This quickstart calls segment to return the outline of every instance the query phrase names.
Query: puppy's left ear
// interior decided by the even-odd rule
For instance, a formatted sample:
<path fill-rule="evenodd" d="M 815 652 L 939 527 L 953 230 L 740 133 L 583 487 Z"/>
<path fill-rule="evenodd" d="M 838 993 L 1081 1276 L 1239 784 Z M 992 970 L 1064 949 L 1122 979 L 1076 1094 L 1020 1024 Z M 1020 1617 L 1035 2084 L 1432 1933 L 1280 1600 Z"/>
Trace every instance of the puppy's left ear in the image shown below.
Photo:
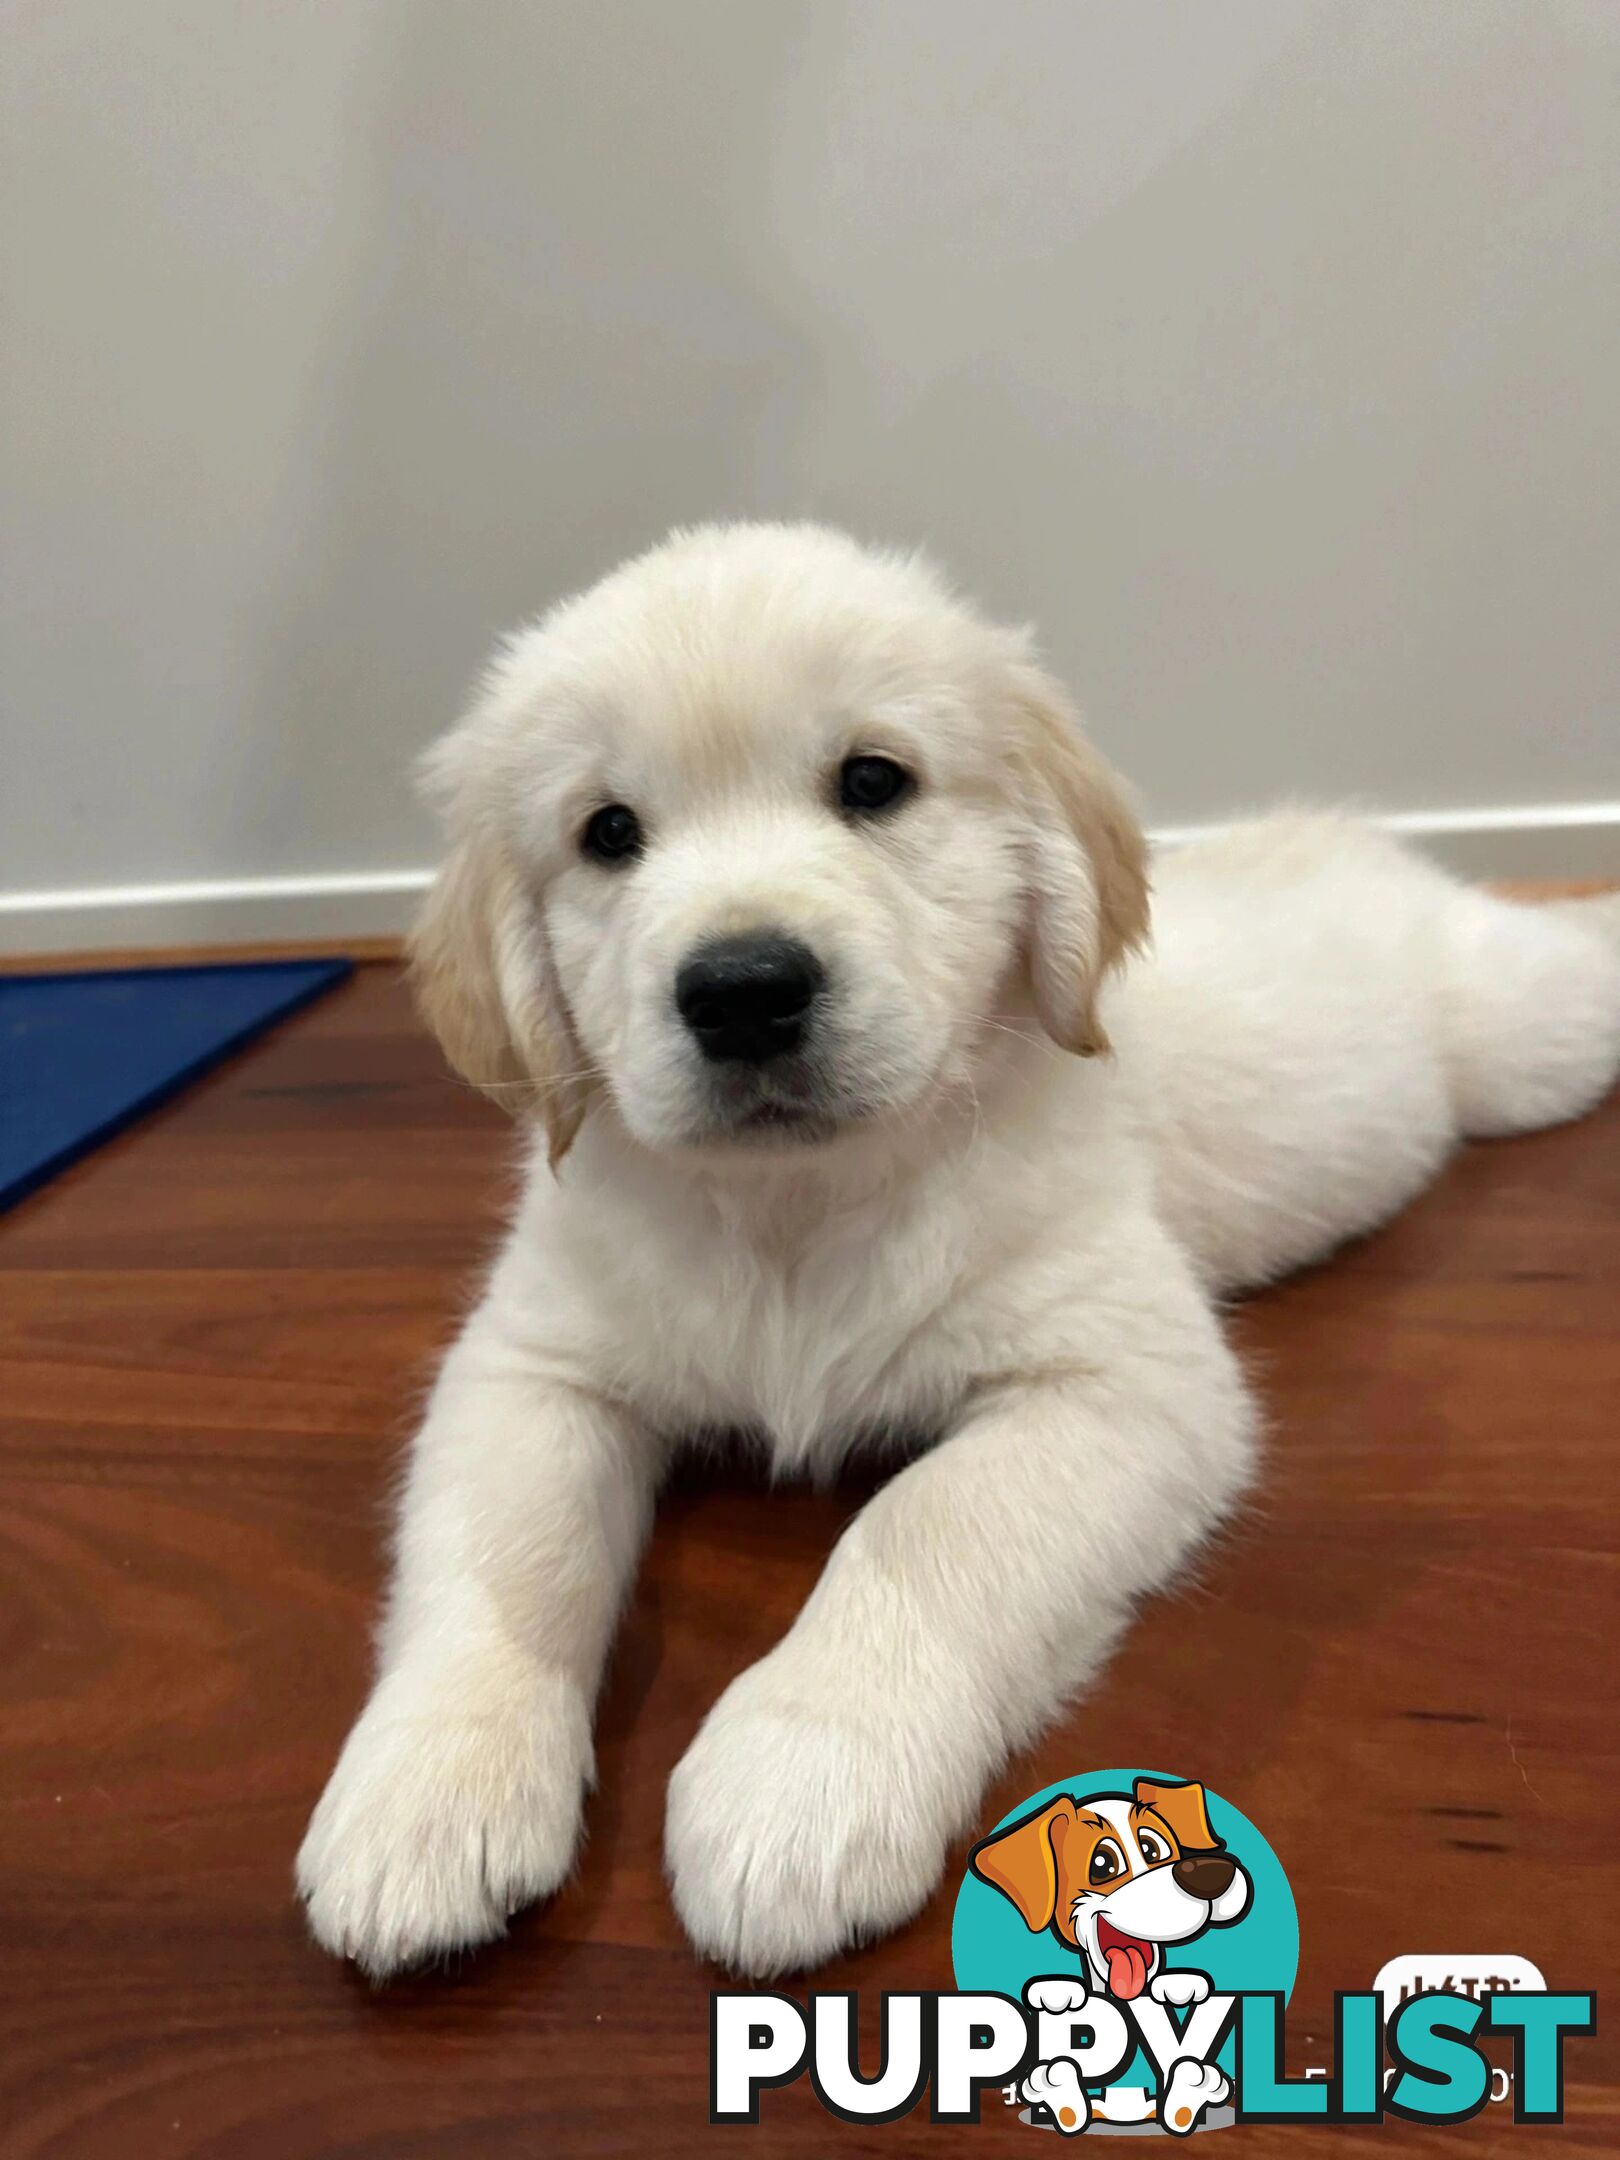
<path fill-rule="evenodd" d="M 1146 842 L 1123 784 L 1088 740 L 1062 688 L 1035 666 L 1022 660 L 1013 667 L 1014 726 L 1029 823 L 1030 974 L 1038 1016 L 1051 1039 L 1081 1056 L 1110 1048 L 1096 1010 L 1098 996 L 1106 973 L 1145 941 L 1150 921 Z"/>
<path fill-rule="evenodd" d="M 1183 1851 L 1218 1851 L 1224 1843 L 1215 1832 L 1209 1818 L 1205 1788 L 1198 1782 L 1167 1783 L 1139 1777 L 1134 1783 L 1133 1796 L 1139 1805 L 1152 1808 L 1169 1827 Z"/>

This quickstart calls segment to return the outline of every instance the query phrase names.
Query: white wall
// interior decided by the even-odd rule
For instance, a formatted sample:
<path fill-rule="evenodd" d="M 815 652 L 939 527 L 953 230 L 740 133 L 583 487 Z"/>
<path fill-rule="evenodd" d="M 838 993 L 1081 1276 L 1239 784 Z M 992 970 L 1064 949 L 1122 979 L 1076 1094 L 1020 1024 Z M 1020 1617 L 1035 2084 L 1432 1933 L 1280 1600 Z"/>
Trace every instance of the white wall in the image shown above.
<path fill-rule="evenodd" d="M 1158 822 L 1208 821 L 1282 790 L 1542 827 L 1544 805 L 1570 806 L 1543 866 L 1620 867 L 1620 707 L 1620 7 L 1603 0 L 1044 0 L 302 0 L 224 9 L 212 0 L 58 0 L 11 10 L 0 289 L 8 311 L 0 887 L 18 893 L 294 878 L 288 892 L 0 916 L 10 947 L 240 928 L 365 929 L 398 919 L 433 842 L 405 782 L 410 755 L 450 713 L 491 634 L 678 520 L 723 512 L 818 513 L 881 536 L 926 538 L 999 610 L 1032 617 Z"/>

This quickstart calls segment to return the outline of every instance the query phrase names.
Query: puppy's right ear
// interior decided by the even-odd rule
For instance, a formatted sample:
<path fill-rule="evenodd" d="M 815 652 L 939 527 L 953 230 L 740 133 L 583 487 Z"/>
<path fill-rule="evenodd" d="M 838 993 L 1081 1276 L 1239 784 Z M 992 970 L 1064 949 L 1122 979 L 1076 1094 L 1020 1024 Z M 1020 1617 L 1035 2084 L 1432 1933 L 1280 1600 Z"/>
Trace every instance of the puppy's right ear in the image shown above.
<path fill-rule="evenodd" d="M 591 1084 L 552 969 L 534 899 L 526 893 L 498 835 L 464 829 L 434 882 L 409 945 L 416 1001 L 455 1070 L 515 1115 L 538 1114 L 547 1132 L 549 1160 L 555 1171 L 575 1137 L 588 1105 Z"/>
<path fill-rule="evenodd" d="M 1049 1927 L 1057 1913 L 1063 1844 L 1077 1817 L 1073 1800 L 1064 1795 L 1043 1810 L 985 1839 L 970 1853 L 970 1871 L 1009 1898 L 1030 1930 L 1037 1933 Z"/>

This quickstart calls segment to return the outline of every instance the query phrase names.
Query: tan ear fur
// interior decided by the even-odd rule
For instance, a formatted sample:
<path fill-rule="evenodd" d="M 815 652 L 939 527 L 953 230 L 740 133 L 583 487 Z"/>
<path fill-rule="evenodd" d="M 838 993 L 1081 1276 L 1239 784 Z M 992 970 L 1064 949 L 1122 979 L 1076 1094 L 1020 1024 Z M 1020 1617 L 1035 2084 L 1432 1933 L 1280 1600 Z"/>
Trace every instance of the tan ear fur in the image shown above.
<path fill-rule="evenodd" d="M 576 1136 L 593 1090 L 553 972 L 538 917 L 497 839 L 470 832 L 457 840 L 432 887 L 410 942 L 410 962 L 417 1003 L 455 1070 L 514 1115 L 538 1113 L 547 1133 L 549 1162 L 557 1170 Z"/>
<path fill-rule="evenodd" d="M 1040 1812 L 982 1841 L 970 1855 L 970 1870 L 1013 1902 L 1030 1931 L 1039 1932 L 1050 1926 L 1057 1911 L 1062 1843 L 1077 1817 L 1073 1801 L 1065 1795 Z"/>
<path fill-rule="evenodd" d="M 1123 785 L 1086 737 L 1061 688 L 1033 666 L 1018 669 L 1017 701 L 1032 825 L 1030 880 L 1030 973 L 1038 1016 L 1051 1039 L 1082 1056 L 1110 1048 L 1097 1014 L 1097 998 L 1105 975 L 1148 937 L 1149 913 L 1146 842 Z"/>
<path fill-rule="evenodd" d="M 1221 1848 L 1223 1842 L 1214 1831 L 1208 1815 L 1205 1789 L 1200 1782 L 1166 1783 L 1139 1777 L 1134 1783 L 1133 1796 L 1138 1804 L 1152 1808 L 1170 1828 L 1179 1846 L 1185 1851 L 1207 1851 Z"/>

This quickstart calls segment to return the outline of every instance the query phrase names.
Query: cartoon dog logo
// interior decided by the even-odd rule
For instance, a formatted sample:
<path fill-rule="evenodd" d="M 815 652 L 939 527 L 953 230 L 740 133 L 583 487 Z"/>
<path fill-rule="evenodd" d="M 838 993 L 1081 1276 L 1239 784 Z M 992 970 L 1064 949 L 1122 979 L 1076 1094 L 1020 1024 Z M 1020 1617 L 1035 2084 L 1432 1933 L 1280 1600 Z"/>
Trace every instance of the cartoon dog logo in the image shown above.
<path fill-rule="evenodd" d="M 1136 1779 L 1132 1793 L 1091 1795 L 1078 1802 L 1067 1795 L 982 1841 L 969 1856 L 974 1874 L 1010 1899 L 1031 1931 L 1047 1929 L 1082 1958 L 1090 1987 L 1127 2002 L 1147 1989 L 1155 2000 L 1183 2004 L 1208 1993 L 1208 1977 L 1186 1970 L 1164 1971 L 1162 1950 L 1243 1918 L 1253 1893 L 1250 1880 L 1210 1825 L 1203 1785 Z"/>
<path fill-rule="evenodd" d="M 1080 1958 L 1082 1970 L 1072 1981 L 1035 1981 L 1025 1991 L 1032 2008 L 1064 2011 L 1079 2008 L 1089 1992 L 1126 2004 L 1145 1993 L 1155 2003 L 1185 2007 L 1203 2002 L 1212 1991 L 1208 1975 L 1188 1967 L 1166 1967 L 1165 1950 L 1242 1919 L 1253 1897 L 1251 1880 L 1212 1828 L 1202 1784 L 1137 1778 L 1131 1792 L 1062 1797 L 982 1841 L 969 1856 L 971 1872 L 1010 1900 L 1031 1932 L 1047 1930 Z M 1142 2105 L 1134 2120 L 1154 2111 L 1145 2095 L 1118 2088 L 1091 2103 L 1069 2061 L 1038 2065 L 1023 2084 L 1023 2097 L 1045 2108 L 1058 2128 L 1072 2134 L 1094 2116 L 1108 2120 L 1123 2105 Z M 1178 2061 L 1157 2110 L 1164 2127 L 1185 2134 L 1203 2112 L 1228 2097 L 1228 2080 L 1213 2066 Z"/>

